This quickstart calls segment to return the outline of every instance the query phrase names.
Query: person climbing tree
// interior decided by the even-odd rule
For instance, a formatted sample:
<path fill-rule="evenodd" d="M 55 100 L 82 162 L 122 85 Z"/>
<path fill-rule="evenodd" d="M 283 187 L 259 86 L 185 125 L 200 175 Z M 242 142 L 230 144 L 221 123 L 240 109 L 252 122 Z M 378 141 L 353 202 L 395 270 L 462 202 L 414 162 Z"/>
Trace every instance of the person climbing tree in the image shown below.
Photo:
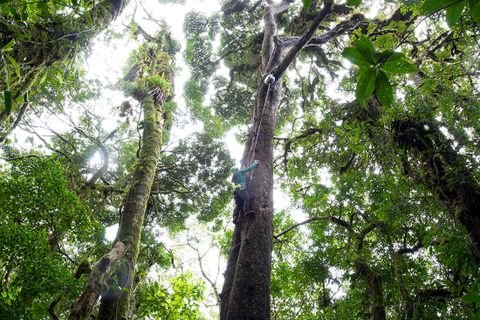
<path fill-rule="evenodd" d="M 235 203 L 235 207 L 233 217 L 233 222 L 235 223 L 245 215 L 249 213 L 251 201 L 252 198 L 248 190 L 246 178 L 246 173 L 255 168 L 258 164 L 258 160 L 255 160 L 253 164 L 243 169 L 240 169 L 236 167 L 232 167 L 232 181 L 235 185 L 234 198 Z"/>
<path fill-rule="evenodd" d="M 288 10 L 290 3 L 286 1 L 278 2 L 268 0 L 264 2 L 263 27 L 263 36 L 259 63 L 257 89 L 252 110 L 252 131 L 245 144 L 244 153 L 242 164 L 246 164 L 252 159 L 259 159 L 262 165 L 251 179 L 249 191 L 255 198 L 254 214 L 246 216 L 242 223 L 236 224 L 233 234 L 221 297 L 220 314 L 220 320 L 254 319 L 263 320 L 271 320 L 270 303 L 270 282 L 273 235 L 273 152 L 277 113 L 281 98 L 282 76 L 298 54 L 313 37 L 317 29 L 330 11 L 333 5 L 333 1 L 324 1 L 324 6 L 316 15 L 307 32 L 300 37 L 291 38 L 288 42 L 278 40 L 276 17 Z"/>

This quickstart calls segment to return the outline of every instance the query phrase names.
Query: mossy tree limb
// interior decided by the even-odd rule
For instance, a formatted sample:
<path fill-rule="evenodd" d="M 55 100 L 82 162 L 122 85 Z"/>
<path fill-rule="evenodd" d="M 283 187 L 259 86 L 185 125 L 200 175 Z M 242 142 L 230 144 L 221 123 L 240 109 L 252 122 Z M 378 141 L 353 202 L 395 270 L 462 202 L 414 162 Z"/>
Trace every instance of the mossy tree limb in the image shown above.
<path fill-rule="evenodd" d="M 147 43 L 140 49 L 132 68 L 136 68 L 137 72 L 129 72 L 129 76 L 124 85 L 127 92 L 140 101 L 145 116 L 142 123 L 143 134 L 139 158 L 134 170 L 131 182 L 120 217 L 119 228 L 115 242 L 114 248 L 120 243 L 124 244 L 125 248 L 114 267 L 103 272 L 92 272 L 88 283 L 99 283 L 93 291 L 88 285 L 72 311 L 69 319 L 83 319 L 90 314 L 100 295 L 103 297 L 100 308 L 99 319 L 128 319 L 130 300 L 133 289 L 136 263 L 139 251 L 140 239 L 146 208 L 155 176 L 156 169 L 164 138 L 164 120 L 168 116 L 165 104 L 171 96 L 171 84 L 173 80 L 172 59 L 173 51 L 169 50 L 173 42 L 166 36 L 155 39 L 158 43 Z M 100 261 L 94 269 L 99 270 Z M 145 66 L 142 70 L 137 66 Z"/>
<path fill-rule="evenodd" d="M 438 124 L 434 121 L 428 122 L 413 118 L 408 119 L 396 120 L 392 122 L 393 138 L 399 149 L 407 150 L 414 160 L 422 164 L 426 174 L 425 182 L 433 194 L 448 207 L 455 219 L 463 225 L 467 231 L 472 245 L 472 251 L 480 262 L 480 210 L 478 204 L 480 200 L 480 187 L 465 159 L 455 151 L 441 132 Z"/>
<path fill-rule="evenodd" d="M 10 43 L 14 43 L 8 55 L 16 64 L 17 72 L 9 72 L 9 82 L 5 77 L 0 78 L 0 87 L 9 89 L 12 95 L 13 108 L 9 110 L 2 104 L 0 108 L 0 128 L 3 130 L 12 112 L 16 111 L 15 99 L 28 93 L 33 86 L 40 85 L 42 81 L 40 76 L 54 64 L 69 62 L 80 50 L 86 48 L 91 40 L 109 25 L 121 12 L 130 0 L 107 0 L 102 1 L 88 9 L 84 10 L 80 17 L 76 14 L 65 15 L 62 11 L 46 14 L 38 21 L 13 21 L 9 15 L 0 13 L 0 49 Z M 2 69 L 9 67 L 2 64 Z"/>

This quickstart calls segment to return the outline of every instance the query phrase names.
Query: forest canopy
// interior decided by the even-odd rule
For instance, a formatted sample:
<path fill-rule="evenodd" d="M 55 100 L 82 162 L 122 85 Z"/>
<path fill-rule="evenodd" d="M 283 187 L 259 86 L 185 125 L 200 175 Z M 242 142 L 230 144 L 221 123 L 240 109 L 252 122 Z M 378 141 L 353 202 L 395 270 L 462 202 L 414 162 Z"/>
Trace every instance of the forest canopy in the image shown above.
<path fill-rule="evenodd" d="M 480 0 L 178 0 L 26 1 L 2 0 L 0 10 L 0 319 L 161 319 L 204 320 L 431 319 L 480 319 Z"/>

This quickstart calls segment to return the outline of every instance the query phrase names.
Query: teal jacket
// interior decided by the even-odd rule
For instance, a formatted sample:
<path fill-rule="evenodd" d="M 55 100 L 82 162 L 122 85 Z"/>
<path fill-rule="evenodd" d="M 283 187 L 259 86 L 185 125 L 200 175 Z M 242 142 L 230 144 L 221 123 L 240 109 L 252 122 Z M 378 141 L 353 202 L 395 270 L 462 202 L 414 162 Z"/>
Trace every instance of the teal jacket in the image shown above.
<path fill-rule="evenodd" d="M 245 189 L 247 188 L 246 179 L 246 173 L 251 170 L 257 166 L 257 164 L 255 161 L 253 164 L 243 169 L 235 171 L 233 174 L 232 181 L 239 189 Z"/>

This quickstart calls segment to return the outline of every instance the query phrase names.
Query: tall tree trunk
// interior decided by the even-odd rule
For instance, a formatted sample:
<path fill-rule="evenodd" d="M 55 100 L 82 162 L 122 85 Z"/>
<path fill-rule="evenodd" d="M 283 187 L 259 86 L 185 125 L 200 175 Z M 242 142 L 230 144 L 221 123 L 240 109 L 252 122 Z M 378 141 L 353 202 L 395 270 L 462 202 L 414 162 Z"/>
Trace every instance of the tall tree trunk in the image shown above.
<path fill-rule="evenodd" d="M 116 242 L 113 249 L 99 261 L 92 272 L 84 292 L 72 310 L 69 319 L 82 319 L 90 313 L 102 291 L 107 285 L 116 286 L 120 292 L 117 296 L 109 290 L 104 297 L 104 302 L 112 300 L 116 302 L 120 296 L 124 299 L 129 299 L 129 291 L 132 287 L 135 268 L 144 216 L 155 174 L 162 143 L 162 130 L 163 126 L 162 103 L 154 103 L 153 97 L 147 97 L 142 103 L 144 114 L 144 134 L 139 159 L 134 171 L 132 181 L 121 216 Z M 118 283 L 111 282 L 107 284 L 108 279 L 115 272 L 122 274 L 124 279 L 119 279 Z M 120 310 L 116 308 L 115 313 L 118 319 L 126 319 L 127 310 Z M 115 256 L 111 255 L 117 248 L 121 248 Z M 118 265 L 121 265 L 124 270 L 118 270 Z M 118 303 L 119 306 L 124 306 L 129 304 Z M 102 308 L 102 316 L 107 311 Z M 112 315 L 111 309 L 107 314 Z"/>
<path fill-rule="evenodd" d="M 264 18 L 264 35 L 261 54 L 262 61 L 259 72 L 262 80 L 257 90 L 253 110 L 253 125 L 245 147 L 242 162 L 244 166 L 250 164 L 254 159 L 259 161 L 258 166 L 250 172 L 248 185 L 249 191 L 253 197 L 252 206 L 252 213 L 248 215 L 237 224 L 235 228 L 225 274 L 225 280 L 221 295 L 220 318 L 224 320 L 233 320 L 248 319 L 265 320 L 270 319 L 270 283 L 273 225 L 273 143 L 276 113 L 281 93 L 281 85 L 279 79 L 296 56 L 310 39 L 331 8 L 331 3 L 327 3 L 317 16 L 309 32 L 297 41 L 293 47 L 283 46 L 277 37 L 277 29 L 275 19 L 275 15 L 288 9 L 288 2 L 283 2 L 277 5 L 267 0 Z"/>
<path fill-rule="evenodd" d="M 129 304 L 134 282 L 136 261 L 138 256 L 141 232 L 146 208 L 154 178 L 163 140 L 162 133 L 166 111 L 164 105 L 171 93 L 171 88 L 151 87 L 148 76 L 157 75 L 163 75 L 168 82 L 172 84 L 172 66 L 169 54 L 161 50 L 169 51 L 161 46 L 168 46 L 169 39 L 166 35 L 165 39 L 159 40 L 158 48 L 155 56 L 149 56 L 146 64 L 153 68 L 143 79 L 126 79 L 130 81 L 137 81 L 132 94 L 141 104 L 144 112 L 142 145 L 138 161 L 135 167 L 130 187 L 120 217 L 119 228 L 113 249 L 98 262 L 91 274 L 84 291 L 70 313 L 70 320 L 83 319 L 90 314 L 100 295 L 102 295 L 102 303 L 100 308 L 99 319 L 114 319 L 122 320 L 128 318 Z M 111 277 L 116 274 L 116 281 Z M 135 65 L 132 69 L 138 69 Z"/>
<path fill-rule="evenodd" d="M 355 261 L 356 272 L 366 285 L 366 295 L 371 301 L 372 320 L 385 320 L 386 316 L 383 293 L 382 286 L 382 278 L 380 274 L 371 268 L 365 260 L 360 258 Z"/>
<path fill-rule="evenodd" d="M 377 320 L 385 320 L 386 316 L 382 284 L 383 280 L 381 274 L 371 267 L 367 261 L 362 255 L 365 239 L 367 235 L 384 224 L 380 221 L 371 222 L 367 225 L 359 232 L 355 234 L 352 224 L 346 221 L 337 218 L 333 221 L 347 229 L 353 238 L 356 238 L 355 245 L 355 253 L 358 257 L 354 262 L 356 273 L 366 286 L 366 296 L 371 302 L 371 307 L 372 319 Z"/>
<path fill-rule="evenodd" d="M 398 251 L 394 253 L 392 263 L 394 271 L 396 281 L 399 293 L 399 296 L 401 303 L 402 314 L 401 319 L 409 320 L 413 318 L 413 308 L 412 301 L 405 286 L 403 279 L 404 270 L 403 265 L 403 256 Z"/>
<path fill-rule="evenodd" d="M 252 207 L 253 213 L 248 215 L 236 225 L 226 272 L 224 287 L 222 293 L 221 308 L 222 312 L 221 319 L 270 319 L 270 281 L 273 223 L 273 135 L 275 127 L 275 118 L 280 92 L 280 85 L 277 81 L 269 87 L 262 84 L 257 91 L 254 107 L 254 127 L 256 131 L 251 132 L 245 148 L 243 161 L 244 165 L 250 164 L 254 158 L 259 160 L 259 164 L 252 172 L 248 183 L 249 191 L 253 196 Z M 260 72 L 265 73 L 265 69 Z"/>

